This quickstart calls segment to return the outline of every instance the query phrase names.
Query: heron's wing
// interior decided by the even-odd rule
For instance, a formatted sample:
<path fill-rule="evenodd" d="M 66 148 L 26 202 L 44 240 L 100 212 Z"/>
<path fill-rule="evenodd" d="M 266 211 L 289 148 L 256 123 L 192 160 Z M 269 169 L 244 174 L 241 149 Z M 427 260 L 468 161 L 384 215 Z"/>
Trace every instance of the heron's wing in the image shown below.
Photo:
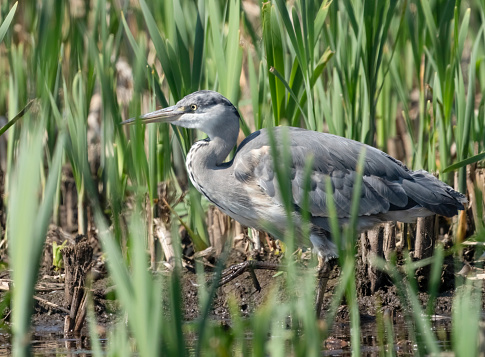
<path fill-rule="evenodd" d="M 359 216 L 384 213 L 394 208 L 405 208 L 408 204 L 408 197 L 402 185 L 403 180 L 412 179 L 411 172 L 403 164 L 382 152 L 376 149 L 348 139 L 332 135 L 295 128 L 274 128 L 274 133 L 277 143 L 276 148 L 280 153 L 279 158 L 284 150 L 282 130 L 288 130 L 288 142 L 285 146 L 291 151 L 290 174 L 293 202 L 297 209 L 302 209 L 304 197 L 304 169 L 306 160 L 311 157 L 313 161 L 311 173 L 308 208 L 313 217 L 328 217 L 326 186 L 326 177 L 331 179 L 333 198 L 339 218 L 350 217 L 353 190 L 357 177 L 356 166 L 362 148 L 367 148 L 359 209 Z M 233 165 L 236 179 L 249 184 L 257 184 L 263 192 L 277 204 L 283 204 L 276 175 L 267 131 L 262 130 L 253 134 L 242 143 L 234 159 Z"/>

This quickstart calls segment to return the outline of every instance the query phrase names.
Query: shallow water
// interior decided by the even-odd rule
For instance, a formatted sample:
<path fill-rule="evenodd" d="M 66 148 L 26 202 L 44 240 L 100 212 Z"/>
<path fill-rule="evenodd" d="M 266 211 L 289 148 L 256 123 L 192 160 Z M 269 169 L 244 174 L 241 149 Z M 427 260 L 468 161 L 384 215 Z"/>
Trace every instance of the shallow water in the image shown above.
<path fill-rule="evenodd" d="M 52 325 L 39 325 L 35 326 L 32 338 L 32 351 L 37 356 L 92 356 L 89 339 L 87 336 L 64 336 L 62 332 L 62 325 L 56 324 Z M 322 356 L 351 356 L 350 338 L 350 325 L 346 323 L 336 323 L 329 338 L 325 342 L 325 347 L 322 351 Z M 381 350 L 378 340 L 377 324 L 374 320 L 361 323 L 361 356 L 368 357 L 378 357 Z M 394 349 L 398 356 L 411 356 L 415 354 L 416 348 L 409 339 L 409 327 L 403 319 L 395 321 L 393 325 L 394 333 Z M 451 349 L 451 320 L 447 318 L 433 320 L 433 329 L 436 333 L 440 349 L 447 352 Z M 8 333 L 0 331 L 0 356 L 7 356 L 11 354 L 11 347 Z M 196 344 L 195 338 L 187 336 L 187 345 Z M 106 346 L 107 339 L 100 340 L 102 347 Z M 248 334 L 247 344 L 251 345 L 251 334 Z"/>
<path fill-rule="evenodd" d="M 43 324 L 34 326 L 32 337 L 32 351 L 35 356 L 92 356 L 92 352 L 90 348 L 90 343 L 89 339 L 86 335 L 74 336 L 65 336 L 63 333 L 63 326 L 59 323 L 55 323 L 53 324 Z M 3 331 L 0 334 L 0 356 L 10 356 L 12 352 L 10 341 L 10 334 Z M 106 339 L 101 339 L 99 343 L 104 347 L 106 343 Z"/>
<path fill-rule="evenodd" d="M 322 356 L 351 356 L 350 338 L 350 325 L 347 323 L 336 323 L 330 337 L 326 344 L 326 349 L 322 351 Z M 361 323 L 361 356 L 376 357 L 380 355 L 383 347 L 386 351 L 389 347 L 384 347 L 379 346 L 378 333 L 378 327 L 376 321 L 370 321 Z M 394 344 L 393 348 L 398 356 L 415 356 L 417 348 L 411 341 L 409 337 L 409 332 L 411 328 L 404 319 L 400 319 L 393 324 L 394 340 Z M 451 319 L 447 318 L 432 321 L 432 327 L 436 334 L 439 348 L 443 351 L 447 351 L 451 350 Z M 339 343 L 345 345 L 338 349 Z M 329 340 L 335 343 L 328 343 Z"/>

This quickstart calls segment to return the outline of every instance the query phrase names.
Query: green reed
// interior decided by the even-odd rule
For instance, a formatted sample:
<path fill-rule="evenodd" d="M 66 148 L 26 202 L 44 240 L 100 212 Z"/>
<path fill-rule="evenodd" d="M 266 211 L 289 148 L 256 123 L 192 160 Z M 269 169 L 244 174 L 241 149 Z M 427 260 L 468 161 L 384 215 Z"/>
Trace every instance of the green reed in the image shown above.
<path fill-rule="evenodd" d="M 223 356 L 230 350 L 239 355 L 321 355 L 324 338 L 329 336 L 339 304 L 345 296 L 349 306 L 352 334 L 351 349 L 356 356 L 360 352 L 359 317 L 355 279 L 355 221 L 342 233 L 334 212 L 330 217 L 334 239 L 340 243 L 340 277 L 322 328 L 312 309 L 315 280 L 312 271 L 303 270 L 289 257 L 296 248 L 293 220 L 288 219 L 285 262 L 286 300 L 273 291 L 248 319 L 241 319 L 234 302 L 229 301 L 232 328 L 229 334 L 209 318 L 216 284 L 199 290 L 201 318 L 188 324 L 184 319 L 180 291 L 180 266 L 168 277 L 148 272 L 156 269 L 160 253 L 152 238 L 153 218 L 158 218 L 158 182 L 172 182 L 179 197 L 185 189 L 190 193 L 172 207 L 172 230 L 177 260 L 181 257 L 178 227 L 184 224 L 197 251 L 209 246 L 205 215 L 209 204 L 188 183 L 183 163 L 191 144 L 203 134 L 165 124 L 122 128 L 120 121 L 169 104 L 198 89 L 216 89 L 241 108 L 241 128 L 246 136 L 252 129 L 288 125 L 329 132 L 371 144 L 385 150 L 393 139 L 404 144 L 402 160 L 412 168 L 425 168 L 440 173 L 441 178 L 452 184 L 452 171 L 459 170 L 459 190 L 466 191 L 466 165 L 483 163 L 485 146 L 484 99 L 476 95 L 485 90 L 485 70 L 481 64 L 485 48 L 483 2 L 400 0 L 378 1 L 320 1 L 312 0 L 259 2 L 257 20 L 245 8 L 245 1 L 190 0 L 157 2 L 97 0 L 82 8 L 70 1 L 7 1 L 0 6 L 0 68 L 5 78 L 0 83 L 0 113 L 11 120 L 0 131 L 7 139 L 4 205 L 7 212 L 7 235 L 14 287 L 12 309 L 14 353 L 28 355 L 28 335 L 34 285 L 48 222 L 59 222 L 61 167 L 67 164 L 73 171 L 78 199 L 78 231 L 86 232 L 88 208 L 93 213 L 124 320 L 110 329 L 107 355 L 201 355 L 210 353 Z M 410 328 L 411 340 L 418 345 L 417 355 L 440 352 L 429 318 L 438 294 L 443 252 L 439 247 L 433 257 L 423 262 L 407 261 L 402 271 L 392 262 L 375 262 L 394 279 Z M 453 350 L 474 353 L 477 345 L 479 299 L 473 282 L 460 285 L 454 303 Z M 95 95 L 101 98 L 99 117 L 99 167 L 90 171 L 87 117 Z M 291 212 L 291 187 L 285 179 L 291 158 L 285 145 L 272 144 L 278 179 L 287 212 Z M 424 309 L 418 301 L 414 272 L 422 264 L 431 264 L 428 306 Z M 115 66 L 122 57 L 132 70 L 132 96 L 124 102 L 118 95 L 119 80 Z M 393 331 L 383 316 L 384 340 L 392 344 Z M 200 336 L 194 351 L 188 348 L 190 332 Z M 477 222 L 477 240 L 483 239 L 482 225 Z M 245 343 L 248 332 L 253 335 L 251 349 Z M 198 281 L 202 283 L 206 277 L 199 268 Z M 127 201 L 134 202 L 134 210 L 127 210 Z M 215 276 L 219 275 L 223 262 L 221 258 Z M 352 201 L 356 212 L 358 191 Z"/>

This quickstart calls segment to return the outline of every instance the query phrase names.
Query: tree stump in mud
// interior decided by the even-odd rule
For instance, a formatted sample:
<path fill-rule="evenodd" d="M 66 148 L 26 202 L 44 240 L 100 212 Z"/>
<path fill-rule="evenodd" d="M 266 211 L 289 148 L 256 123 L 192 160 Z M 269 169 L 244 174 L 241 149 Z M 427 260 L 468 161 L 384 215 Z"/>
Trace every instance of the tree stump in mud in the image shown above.
<path fill-rule="evenodd" d="M 433 256 L 436 241 L 435 226 L 437 215 L 426 217 L 421 217 L 417 219 L 416 236 L 414 243 L 414 254 L 413 256 L 415 260 L 419 260 Z M 420 289 L 426 289 L 430 271 L 430 264 L 421 268 L 417 269 L 416 274 L 418 285 Z"/>
<path fill-rule="evenodd" d="M 427 217 L 422 217 L 418 218 L 417 222 L 416 233 L 416 237 L 414 247 L 414 259 L 420 260 L 432 256 L 434 250 L 435 242 L 435 234 L 434 229 L 436 217 L 435 215 Z"/>
<path fill-rule="evenodd" d="M 78 236 L 76 239 L 76 244 L 62 249 L 65 272 L 65 287 L 64 306 L 70 308 L 70 314 L 66 316 L 64 331 L 66 333 L 73 330 L 76 332 L 80 330 L 84 321 L 86 314 L 86 301 L 87 295 L 84 288 L 86 277 L 93 265 L 93 248 L 84 236 Z"/>
<path fill-rule="evenodd" d="M 65 299 L 64 303 L 66 307 L 70 306 L 73 296 L 75 287 L 84 287 L 85 278 L 92 266 L 93 249 L 86 238 L 82 236 L 80 239 L 76 238 L 76 245 L 66 247 L 62 250 L 65 272 Z"/>
<path fill-rule="evenodd" d="M 359 280 L 359 290 L 364 295 L 370 295 L 377 291 L 381 287 L 391 284 L 390 278 L 384 273 L 376 268 L 372 264 L 372 258 L 377 256 L 389 261 L 396 248 L 396 222 L 388 222 L 361 234 L 360 240 L 361 264 L 361 277 Z M 436 215 L 419 218 L 417 222 L 415 238 L 411 240 L 414 246 L 412 255 L 415 260 L 421 260 L 432 256 L 434 251 L 436 239 L 435 225 L 436 223 Z M 416 278 L 420 289 L 427 289 L 427 284 L 429 277 L 430 265 L 420 268 L 416 272 Z"/>
<path fill-rule="evenodd" d="M 360 290 L 363 295 L 368 295 L 372 294 L 381 287 L 388 284 L 390 280 L 388 276 L 372 265 L 372 259 L 375 257 L 380 257 L 389 260 L 391 256 L 395 251 L 396 244 L 395 240 L 396 234 L 396 222 L 388 222 L 362 233 L 360 238 L 361 248 L 362 278 L 360 281 Z"/>
<path fill-rule="evenodd" d="M 477 168 L 475 163 L 475 165 L 467 165 L 467 174 L 466 176 L 468 197 L 469 201 L 468 209 L 471 213 L 473 220 L 473 225 L 476 229 L 483 225 L 483 216 L 479 216 L 485 211 L 485 168 Z"/>

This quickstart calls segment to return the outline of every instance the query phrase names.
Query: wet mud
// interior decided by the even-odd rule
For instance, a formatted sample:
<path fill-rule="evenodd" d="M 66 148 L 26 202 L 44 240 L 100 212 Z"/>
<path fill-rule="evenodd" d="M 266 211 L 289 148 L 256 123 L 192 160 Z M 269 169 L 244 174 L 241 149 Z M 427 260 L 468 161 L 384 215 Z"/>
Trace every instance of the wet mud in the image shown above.
<path fill-rule="evenodd" d="M 248 316 L 267 299 L 268 295 L 276 291 L 278 296 L 283 300 L 287 294 L 284 274 L 277 274 L 272 270 L 255 270 L 256 277 L 261 287 L 261 291 L 257 291 L 254 282 L 249 273 L 244 273 L 228 283 L 217 289 L 212 311 L 212 318 L 224 320 L 230 318 L 229 305 L 229 298 L 235 301 L 242 316 Z M 63 283 L 63 271 L 56 271 L 51 267 L 43 266 L 39 275 L 39 286 L 44 285 L 43 289 L 36 291 L 36 296 L 43 300 L 35 300 L 33 319 L 34 330 L 36 325 L 46 326 L 50 325 L 57 326 L 64 323 L 66 313 L 53 306 L 47 305 L 42 301 L 47 301 L 59 307 L 67 307 Z M 114 289 L 104 266 L 98 265 L 97 276 L 90 290 L 94 299 L 97 321 L 99 325 L 107 327 L 111 323 L 116 320 L 118 305 L 115 298 Z M 374 318 L 378 309 L 383 309 L 397 317 L 401 315 L 402 308 L 396 287 L 390 281 L 388 285 L 382 287 L 372 295 L 365 295 L 365 288 L 360 291 L 358 299 L 360 311 L 365 320 Z M 199 316 L 199 311 L 197 274 L 189 269 L 184 269 L 181 278 L 184 314 L 185 320 L 193 320 Z M 435 313 L 439 315 L 451 315 L 453 293 L 453 284 L 449 280 L 454 280 L 454 274 L 449 274 L 452 258 L 443 268 L 443 282 L 446 288 L 442 289 L 437 297 Z M 337 266 L 332 272 L 327 286 L 324 304 L 324 311 L 328 307 L 333 295 L 334 290 L 339 278 L 339 270 Z M 235 250 L 229 256 L 226 266 L 243 262 L 248 259 L 248 255 Z M 338 322 L 344 322 L 348 320 L 348 314 L 344 299 L 337 315 Z M 280 256 L 276 256 L 271 253 L 267 253 L 260 259 L 277 263 L 284 264 Z M 358 286 L 365 286 L 365 272 L 358 269 L 357 274 Z M 419 296 L 424 306 L 429 298 L 427 292 L 420 292 Z M 315 274 L 313 269 L 302 266 L 298 269 L 307 274 Z M 0 276 L 3 281 L 10 279 L 8 271 L 3 271 Z M 207 269 L 206 274 L 208 281 L 212 274 L 211 269 Z M 8 322 L 9 313 L 8 308 L 5 312 L 5 321 Z M 96 256 L 92 259 L 101 259 Z"/>
<path fill-rule="evenodd" d="M 86 260 L 70 259 L 73 270 L 89 270 L 86 276 L 86 286 L 93 298 L 98 334 L 104 343 L 107 332 L 120 317 L 120 310 L 115 293 L 115 288 L 109 278 L 100 247 L 95 235 L 87 239 L 66 233 L 61 227 L 51 226 L 47 236 L 34 302 L 34 312 L 32 318 L 32 333 L 34 344 L 38 341 L 55 339 L 56 349 L 78 350 L 89 349 L 89 335 L 85 321 L 82 329 L 76 334 L 64 334 L 66 317 L 71 307 L 65 289 L 66 270 L 53 267 L 53 247 L 67 241 L 64 251 L 69 253 L 80 241 L 92 248 Z M 412 352 L 404 320 L 405 311 L 397 289 L 390 278 L 384 276 L 378 289 L 371 292 L 367 265 L 362 262 L 360 249 L 356 256 L 357 266 L 356 277 L 358 293 L 358 301 L 362 327 L 362 343 L 372 356 L 377 345 L 375 339 L 377 329 L 376 318 L 381 313 L 391 317 L 394 324 L 397 338 L 396 345 L 399 350 Z M 255 275 L 262 290 L 258 291 L 250 274 L 246 272 L 217 289 L 211 312 L 211 319 L 230 325 L 230 304 L 236 305 L 241 316 L 248 317 L 267 300 L 270 294 L 276 294 L 283 301 L 288 298 L 285 273 L 278 273 L 273 270 L 255 270 Z M 463 263 L 451 254 L 445 257 L 440 279 L 440 287 L 434 308 L 434 321 L 444 331 L 441 335 L 445 349 L 449 339 L 456 266 Z M 195 264 L 194 251 L 189 242 L 184 241 L 184 261 L 189 262 L 182 271 L 181 278 L 184 317 L 187 322 L 199 318 L 198 277 L 193 268 Z M 350 338 L 349 313 L 347 302 L 343 299 L 337 311 L 335 323 L 330 337 L 325 343 L 326 349 L 344 355 L 349 349 Z M 4 326 L 0 330 L 0 354 L 9 353 L 10 329 L 10 306 L 6 304 L 2 320 Z M 339 268 L 335 267 L 331 273 L 324 298 L 323 313 L 329 308 L 335 287 L 339 282 Z M 281 252 L 276 251 L 264 244 L 262 252 L 256 259 L 285 265 Z M 255 258 L 251 252 L 233 248 L 226 262 L 226 267 Z M 427 285 L 427 271 L 418 271 L 417 287 L 419 291 L 419 298 L 424 308 L 428 302 Z M 204 258 L 198 258 L 205 271 L 207 282 L 212 278 L 218 260 L 212 257 L 208 260 Z M 307 260 L 298 264 L 301 273 L 315 275 L 315 268 L 308 267 L 316 262 Z M 7 287 L 10 280 L 9 270 L 3 270 L 0 274 L 0 281 Z M 473 249 L 468 249 L 461 254 L 466 259 L 473 260 Z M 0 293 L 1 299 L 6 301 L 9 293 L 5 287 Z M 396 259 L 403 263 L 404 257 L 398 246 Z M 8 262 L 7 253 L 5 249 L 1 254 L 1 260 Z M 153 274 L 168 275 L 166 271 Z"/>

